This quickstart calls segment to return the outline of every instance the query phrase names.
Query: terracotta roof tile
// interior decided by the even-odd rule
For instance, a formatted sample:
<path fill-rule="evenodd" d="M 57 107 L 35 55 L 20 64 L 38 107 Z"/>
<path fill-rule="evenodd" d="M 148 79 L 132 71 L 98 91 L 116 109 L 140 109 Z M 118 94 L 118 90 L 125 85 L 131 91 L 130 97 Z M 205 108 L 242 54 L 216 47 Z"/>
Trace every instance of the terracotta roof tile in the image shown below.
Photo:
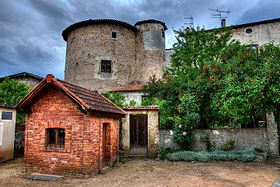
<path fill-rule="evenodd" d="M 54 78 L 54 76 L 50 74 L 46 76 L 46 77 L 38 86 L 19 103 L 16 107 L 18 109 L 22 109 L 42 90 L 47 84 L 51 84 L 63 90 L 66 94 L 72 98 L 80 105 L 85 109 L 91 111 L 96 111 L 110 113 L 115 114 L 119 114 L 123 115 L 126 113 L 123 110 L 112 102 L 96 91 L 92 91 L 73 84 Z"/>
<path fill-rule="evenodd" d="M 143 90 L 144 86 L 143 84 L 132 84 L 134 85 L 129 85 L 122 87 L 119 89 L 111 91 L 112 92 L 128 92 L 135 91 L 139 91 Z"/>

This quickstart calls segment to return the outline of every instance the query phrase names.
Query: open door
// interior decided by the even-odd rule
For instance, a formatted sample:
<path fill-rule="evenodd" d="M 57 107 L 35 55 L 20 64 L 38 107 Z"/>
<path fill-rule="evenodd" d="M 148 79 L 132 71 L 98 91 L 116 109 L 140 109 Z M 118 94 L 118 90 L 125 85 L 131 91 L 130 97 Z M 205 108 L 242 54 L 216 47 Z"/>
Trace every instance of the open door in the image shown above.
<path fill-rule="evenodd" d="M 148 120 L 147 115 L 141 115 L 143 114 L 139 115 L 130 115 L 130 155 L 143 156 L 147 156 L 148 150 Z"/>

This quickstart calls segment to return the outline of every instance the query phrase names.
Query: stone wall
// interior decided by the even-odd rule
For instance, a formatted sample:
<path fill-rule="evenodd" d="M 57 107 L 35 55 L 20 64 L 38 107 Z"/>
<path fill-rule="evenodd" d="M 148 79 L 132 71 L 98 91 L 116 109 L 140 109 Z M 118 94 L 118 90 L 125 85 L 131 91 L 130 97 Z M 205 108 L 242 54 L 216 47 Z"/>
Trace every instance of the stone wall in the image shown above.
<path fill-rule="evenodd" d="M 272 157 L 273 157 L 279 156 L 279 137 L 278 133 L 277 124 L 275 121 L 275 118 L 273 113 L 271 113 L 266 115 L 267 123 L 267 130 L 268 142 L 267 140 L 268 146 L 268 151 Z"/>
<path fill-rule="evenodd" d="M 109 124 L 110 132 L 110 144 L 106 144 L 109 148 L 110 159 L 108 164 L 111 164 L 117 160 L 117 158 L 119 147 L 119 119 L 106 115 L 105 117 L 102 113 L 90 114 L 84 114 L 72 100 L 62 92 L 52 88 L 48 88 L 34 103 L 31 108 L 32 112 L 27 115 L 26 122 L 24 160 L 34 166 L 34 171 L 50 173 L 55 174 L 67 171 L 68 172 L 83 173 L 99 171 L 105 164 L 103 153 L 103 124 Z M 61 147 L 49 147 L 47 144 L 47 136 L 46 129 L 49 128 L 61 128 L 65 129 L 65 144 Z"/>
<path fill-rule="evenodd" d="M 194 141 L 192 149 L 197 151 L 206 150 L 206 137 L 208 137 L 210 142 L 213 146 L 213 149 L 222 149 L 224 144 L 231 140 L 235 140 L 235 150 L 254 150 L 256 147 L 265 151 L 268 151 L 267 146 L 267 133 L 265 128 L 259 128 L 257 129 L 228 129 L 206 130 L 195 130 L 194 133 L 195 134 Z M 169 148 L 174 149 L 179 149 L 179 146 L 173 142 L 173 138 L 171 134 L 170 135 L 170 130 L 160 130 L 160 143 L 161 147 Z"/>

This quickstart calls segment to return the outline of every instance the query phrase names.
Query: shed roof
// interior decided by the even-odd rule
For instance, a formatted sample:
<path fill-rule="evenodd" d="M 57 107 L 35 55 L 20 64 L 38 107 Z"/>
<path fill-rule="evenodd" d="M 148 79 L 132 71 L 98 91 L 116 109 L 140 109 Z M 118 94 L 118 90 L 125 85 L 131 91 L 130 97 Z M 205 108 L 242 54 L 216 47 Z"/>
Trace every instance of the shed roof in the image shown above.
<path fill-rule="evenodd" d="M 30 73 L 26 72 L 23 72 L 19 73 L 6 76 L 0 78 L 0 81 L 6 78 L 14 78 L 27 77 L 31 77 L 40 81 L 44 79 L 43 77 Z"/>
<path fill-rule="evenodd" d="M 124 86 L 119 89 L 111 91 L 109 92 L 130 92 L 139 91 L 143 90 L 144 86 L 143 84 L 134 84 L 130 85 Z"/>
<path fill-rule="evenodd" d="M 149 106 L 130 106 L 125 108 L 124 110 L 127 111 L 145 111 L 152 110 L 157 111 L 159 110 L 159 106 L 153 105 Z"/>
<path fill-rule="evenodd" d="M 93 111 L 109 113 L 113 114 L 124 115 L 125 111 L 123 110 L 105 97 L 96 91 L 92 91 L 73 84 L 68 83 L 64 81 L 58 79 L 53 76 L 53 75 L 50 74 L 46 76 L 46 77 L 37 87 L 22 100 L 17 104 L 16 109 L 24 111 L 26 108 L 36 96 L 40 94 L 47 85 L 52 85 L 61 90 L 68 96 L 72 99 L 83 109 L 90 112 L 95 112 Z"/>
<path fill-rule="evenodd" d="M 15 109 L 15 106 L 10 105 L 0 104 L 0 108 L 14 109 Z"/>

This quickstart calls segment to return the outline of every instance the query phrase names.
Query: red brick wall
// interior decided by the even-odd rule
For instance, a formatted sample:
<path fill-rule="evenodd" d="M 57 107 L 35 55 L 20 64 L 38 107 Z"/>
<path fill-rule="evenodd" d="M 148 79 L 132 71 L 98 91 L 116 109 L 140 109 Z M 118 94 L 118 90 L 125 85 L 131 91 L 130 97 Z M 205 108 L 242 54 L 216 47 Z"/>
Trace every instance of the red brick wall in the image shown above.
<path fill-rule="evenodd" d="M 25 134 L 25 150 L 24 157 L 25 161 L 35 166 L 34 168 L 36 171 L 56 174 L 65 171 L 81 173 L 96 172 L 103 166 L 102 143 L 102 129 L 103 123 L 110 123 L 110 137 L 111 141 L 110 148 L 110 164 L 116 161 L 119 147 L 119 119 L 111 116 L 105 115 L 101 113 L 93 114 L 84 114 L 72 100 L 62 92 L 53 88 L 44 89 L 44 93 L 32 104 L 31 113 L 27 115 L 27 118 Z M 46 145 L 46 128 L 65 128 L 65 144 L 64 148 L 48 149 Z"/>

